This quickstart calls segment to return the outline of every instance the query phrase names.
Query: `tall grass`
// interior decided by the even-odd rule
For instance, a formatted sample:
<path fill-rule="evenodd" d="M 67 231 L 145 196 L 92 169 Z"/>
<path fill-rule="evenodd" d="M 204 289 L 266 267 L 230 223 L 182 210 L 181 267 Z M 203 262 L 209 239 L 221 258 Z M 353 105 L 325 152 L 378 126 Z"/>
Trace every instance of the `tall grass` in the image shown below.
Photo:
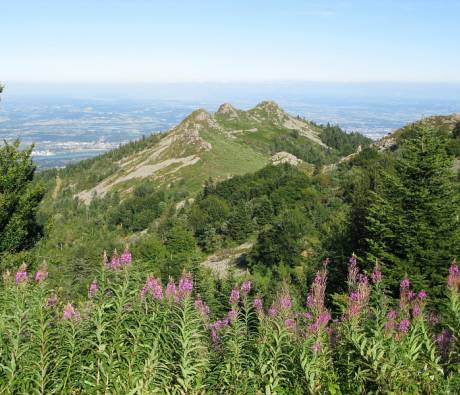
<path fill-rule="evenodd" d="M 132 264 L 130 252 L 126 250 L 121 256 L 115 255 L 110 262 L 106 259 L 98 277 L 89 286 L 87 300 L 77 306 L 63 301 L 46 286 L 47 272 L 44 267 L 32 276 L 23 265 L 16 274 L 4 273 L 0 298 L 0 393 L 5 394 L 424 394 L 460 394 L 460 348 L 457 340 L 460 336 L 460 274 L 456 263 L 452 264 L 446 286 L 446 307 L 442 316 L 435 317 L 426 310 L 427 292 L 411 289 L 410 279 L 402 279 L 399 299 L 393 300 L 385 292 L 379 267 L 375 268 L 371 276 L 361 273 L 354 257 L 349 261 L 348 294 L 338 302 L 340 314 L 333 320 L 325 300 L 327 265 L 317 273 L 304 304 L 297 307 L 286 284 L 270 306 L 265 306 L 262 298 L 255 294 L 250 280 L 234 287 L 228 299 L 228 313 L 221 317 L 215 316 L 201 296 L 195 293 L 192 275 L 184 272 L 176 284 L 172 278 L 165 287 L 154 275 L 143 278 Z"/>

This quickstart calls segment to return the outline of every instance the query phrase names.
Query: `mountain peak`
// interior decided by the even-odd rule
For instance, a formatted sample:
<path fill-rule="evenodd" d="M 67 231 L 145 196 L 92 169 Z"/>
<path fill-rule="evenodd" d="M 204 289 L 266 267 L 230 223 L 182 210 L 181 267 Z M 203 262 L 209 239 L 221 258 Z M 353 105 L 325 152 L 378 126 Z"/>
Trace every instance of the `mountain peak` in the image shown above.
<path fill-rule="evenodd" d="M 220 105 L 216 113 L 218 115 L 224 116 L 228 116 L 232 118 L 234 118 L 238 116 L 237 111 L 231 104 L 227 103 L 224 103 Z"/>
<path fill-rule="evenodd" d="M 262 109 L 267 111 L 274 112 L 283 111 L 278 104 L 274 101 L 262 101 L 255 106 L 255 109 Z"/>
<path fill-rule="evenodd" d="M 201 108 L 192 112 L 187 118 L 187 119 L 199 122 L 208 122 L 212 120 L 212 116 L 209 112 L 202 108 Z"/>

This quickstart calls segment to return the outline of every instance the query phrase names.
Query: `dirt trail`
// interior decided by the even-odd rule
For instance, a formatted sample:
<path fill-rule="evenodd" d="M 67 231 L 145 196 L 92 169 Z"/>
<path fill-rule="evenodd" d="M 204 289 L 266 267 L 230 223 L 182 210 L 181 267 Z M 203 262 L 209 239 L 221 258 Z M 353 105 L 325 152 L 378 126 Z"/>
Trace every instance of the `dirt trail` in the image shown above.
<path fill-rule="evenodd" d="M 56 200 L 59 192 L 60 192 L 62 185 L 62 181 L 58 174 L 56 177 L 56 182 L 55 187 L 53 191 L 52 196 L 53 200 Z"/>

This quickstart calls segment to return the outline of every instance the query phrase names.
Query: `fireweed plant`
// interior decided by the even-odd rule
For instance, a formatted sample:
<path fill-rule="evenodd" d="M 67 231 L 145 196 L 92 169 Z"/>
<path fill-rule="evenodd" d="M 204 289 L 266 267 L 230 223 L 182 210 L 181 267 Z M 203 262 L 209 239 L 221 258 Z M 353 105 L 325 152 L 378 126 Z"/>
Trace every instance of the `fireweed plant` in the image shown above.
<path fill-rule="evenodd" d="M 412 289 L 410 278 L 401 279 L 399 300 L 395 300 L 386 295 L 378 262 L 370 276 L 361 272 L 354 256 L 349 261 L 348 294 L 340 305 L 340 314 L 333 319 L 326 303 L 327 264 L 316 274 L 305 301 L 299 305 L 292 300 L 288 284 L 284 285 L 272 304 L 267 306 L 248 280 L 236 285 L 228 297 L 228 312 L 222 316 L 214 316 L 203 298 L 197 292 L 193 277 L 185 271 L 177 282 L 170 278 L 166 285 L 153 275 L 145 277 L 134 269 L 130 252 L 127 247 L 121 255 L 114 253 L 110 260 L 105 254 L 99 276 L 90 280 L 86 301 L 77 305 L 61 300 L 59 295 L 46 286 L 48 274 L 46 266 L 31 274 L 23 264 L 15 273 L 4 273 L 0 301 L 0 394 L 316 394 L 454 394 L 460 392 L 460 271 L 455 262 L 451 265 L 446 288 L 446 313 L 436 317 L 426 309 L 427 291 Z"/>

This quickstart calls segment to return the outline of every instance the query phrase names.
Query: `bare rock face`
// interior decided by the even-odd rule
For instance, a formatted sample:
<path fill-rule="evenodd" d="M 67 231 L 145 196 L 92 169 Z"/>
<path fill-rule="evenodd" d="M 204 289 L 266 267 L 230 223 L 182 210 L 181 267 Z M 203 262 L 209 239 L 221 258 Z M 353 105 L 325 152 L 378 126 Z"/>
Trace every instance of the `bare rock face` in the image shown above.
<path fill-rule="evenodd" d="M 278 104 L 274 101 L 262 101 L 254 108 L 257 108 L 262 109 L 269 112 L 276 112 L 283 111 Z"/>
<path fill-rule="evenodd" d="M 229 103 L 225 103 L 221 105 L 216 113 L 218 115 L 225 116 L 229 118 L 237 118 L 238 116 L 237 110 L 230 104 Z"/>
<path fill-rule="evenodd" d="M 291 154 L 287 152 L 281 151 L 282 152 L 275 153 L 271 158 L 271 163 L 275 165 L 277 165 L 287 163 L 294 166 L 298 166 L 302 161 L 302 160 Z"/>

